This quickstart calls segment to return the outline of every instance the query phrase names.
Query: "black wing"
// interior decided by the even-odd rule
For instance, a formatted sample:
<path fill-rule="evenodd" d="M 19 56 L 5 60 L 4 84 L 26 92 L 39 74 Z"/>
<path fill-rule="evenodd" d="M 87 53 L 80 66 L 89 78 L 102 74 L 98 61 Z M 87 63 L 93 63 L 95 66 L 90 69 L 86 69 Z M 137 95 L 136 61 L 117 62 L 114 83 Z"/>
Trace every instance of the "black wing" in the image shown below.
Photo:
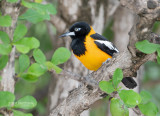
<path fill-rule="evenodd" d="M 97 33 L 91 35 L 92 38 L 98 40 L 96 39 L 101 40 L 108 41 L 108 39 L 104 37 Z"/>
<path fill-rule="evenodd" d="M 97 33 L 90 36 L 94 39 L 96 40 L 94 41 L 98 48 L 105 52 L 111 56 L 113 56 L 113 54 L 119 52 L 115 46 L 109 41 L 104 37 Z"/>

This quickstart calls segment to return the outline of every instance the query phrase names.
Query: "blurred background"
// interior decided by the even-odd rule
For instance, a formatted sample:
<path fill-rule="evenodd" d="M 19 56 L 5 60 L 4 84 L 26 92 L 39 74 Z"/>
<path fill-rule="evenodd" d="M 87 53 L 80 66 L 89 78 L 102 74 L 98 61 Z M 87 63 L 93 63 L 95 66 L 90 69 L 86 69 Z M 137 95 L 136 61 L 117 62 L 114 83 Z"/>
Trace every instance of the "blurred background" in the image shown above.
<path fill-rule="evenodd" d="M 42 3 L 52 3 L 56 7 L 57 11 L 57 15 L 51 16 L 50 20 L 45 21 L 34 24 L 22 20 L 18 20 L 18 23 L 25 23 L 29 30 L 26 36 L 33 36 L 40 40 L 40 48 L 46 55 L 47 59 L 51 59 L 52 55 L 57 48 L 62 46 L 71 49 L 69 44 L 72 39 L 68 38 L 62 39 L 57 37 L 65 32 L 72 24 L 78 21 L 85 21 L 92 25 L 96 32 L 100 33 L 114 43 L 121 52 L 128 47 L 127 46 L 129 37 L 128 34 L 137 16 L 131 12 L 127 9 L 121 6 L 118 0 L 47 0 L 45 1 L 43 0 Z M 38 103 L 37 107 L 31 111 L 27 112 L 32 112 L 34 116 L 46 116 L 50 110 L 57 106 L 60 102 L 68 96 L 68 92 L 75 88 L 79 86 L 79 83 L 75 81 L 66 79 L 60 75 L 47 73 L 41 76 L 37 82 L 28 82 L 20 78 L 16 84 L 15 92 L 17 99 L 26 95 L 33 95 L 37 99 Z M 138 77 L 139 85 L 138 91 L 145 90 L 149 91 L 152 95 L 152 100 L 158 107 L 160 110 L 160 66 L 155 62 L 151 62 L 149 61 L 143 66 L 139 72 Z M 108 97 L 93 104 L 89 110 L 84 112 L 81 116 L 109 116 L 108 103 Z M 69 61 L 63 65 L 59 66 L 66 70 L 68 70 L 81 75 L 85 75 L 90 72 L 72 55 Z M 160 34 L 160 23 L 156 22 L 153 28 L 153 32 Z"/>

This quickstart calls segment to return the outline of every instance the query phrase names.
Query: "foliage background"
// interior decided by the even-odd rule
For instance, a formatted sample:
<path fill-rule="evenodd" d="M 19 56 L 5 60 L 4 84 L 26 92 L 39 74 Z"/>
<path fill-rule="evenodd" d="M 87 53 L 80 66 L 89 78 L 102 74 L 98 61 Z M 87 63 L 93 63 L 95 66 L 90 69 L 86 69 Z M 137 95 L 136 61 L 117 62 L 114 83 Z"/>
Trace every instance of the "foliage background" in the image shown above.
<path fill-rule="evenodd" d="M 38 101 L 38 105 L 34 109 L 30 111 L 30 110 L 27 112 L 32 112 L 34 116 L 45 116 L 47 113 L 47 109 L 48 93 L 49 83 L 51 79 L 51 74 L 47 72 L 39 78 L 37 82 L 28 82 L 22 79 L 19 79 L 15 87 L 15 94 L 17 99 L 22 97 L 26 95 L 30 95 L 34 96 L 37 100 Z M 21 23 L 27 24 L 28 30 L 26 36 L 33 36 L 40 40 L 40 48 L 45 54 L 48 60 L 51 59 L 53 52 L 54 54 L 55 48 L 53 39 L 56 34 L 56 28 L 48 21 L 44 21 L 34 24 L 32 24 L 26 21 L 20 20 L 18 20 L 18 24 Z M 154 62 L 147 62 L 144 66 L 145 68 L 141 85 L 142 90 L 148 90 L 152 95 L 152 100 L 158 107 L 160 111 L 160 84 L 160 65 Z M 90 116 L 106 116 L 107 112 L 107 108 L 108 98 L 104 98 L 106 99 L 101 100 L 94 104 L 91 108 Z M 112 18 L 107 24 L 106 27 L 103 32 L 103 35 L 111 41 L 114 41 L 114 32 L 112 31 L 114 22 Z M 160 34 L 160 22 L 156 22 L 153 28 L 153 32 Z M 53 4 L 56 8 L 56 1 L 54 1 Z M 50 34 L 50 30 L 51 32 L 53 35 Z M 17 64 L 18 60 L 16 60 Z"/>

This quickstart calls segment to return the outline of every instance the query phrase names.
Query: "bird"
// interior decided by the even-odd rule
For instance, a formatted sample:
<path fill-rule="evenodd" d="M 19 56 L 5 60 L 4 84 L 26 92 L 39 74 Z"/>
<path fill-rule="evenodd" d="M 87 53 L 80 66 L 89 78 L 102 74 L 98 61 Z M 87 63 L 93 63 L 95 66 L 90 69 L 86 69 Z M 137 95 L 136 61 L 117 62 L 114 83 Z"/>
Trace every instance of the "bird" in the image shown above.
<path fill-rule="evenodd" d="M 98 70 L 102 65 L 104 63 L 112 58 L 114 54 L 119 52 L 115 45 L 107 39 L 101 35 L 95 32 L 92 26 L 91 27 L 88 23 L 81 21 L 82 22 L 77 22 L 72 25 L 69 29 L 69 31 L 61 35 L 60 38 L 68 36 L 70 36 L 72 40 L 70 46 L 75 57 L 80 60 L 83 65 L 88 69 L 94 71 Z M 127 88 L 132 89 L 136 87 L 137 85 L 137 84 L 132 77 L 124 77 L 122 80 L 122 82 Z"/>

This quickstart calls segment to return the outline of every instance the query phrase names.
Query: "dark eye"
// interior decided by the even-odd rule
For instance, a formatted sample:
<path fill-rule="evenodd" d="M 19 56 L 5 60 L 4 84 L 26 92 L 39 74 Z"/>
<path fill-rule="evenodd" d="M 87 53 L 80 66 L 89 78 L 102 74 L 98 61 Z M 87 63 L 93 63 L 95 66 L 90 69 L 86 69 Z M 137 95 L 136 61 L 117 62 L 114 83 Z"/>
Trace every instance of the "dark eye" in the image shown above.
<path fill-rule="evenodd" d="M 76 28 L 74 29 L 76 32 L 81 30 L 81 28 Z"/>

